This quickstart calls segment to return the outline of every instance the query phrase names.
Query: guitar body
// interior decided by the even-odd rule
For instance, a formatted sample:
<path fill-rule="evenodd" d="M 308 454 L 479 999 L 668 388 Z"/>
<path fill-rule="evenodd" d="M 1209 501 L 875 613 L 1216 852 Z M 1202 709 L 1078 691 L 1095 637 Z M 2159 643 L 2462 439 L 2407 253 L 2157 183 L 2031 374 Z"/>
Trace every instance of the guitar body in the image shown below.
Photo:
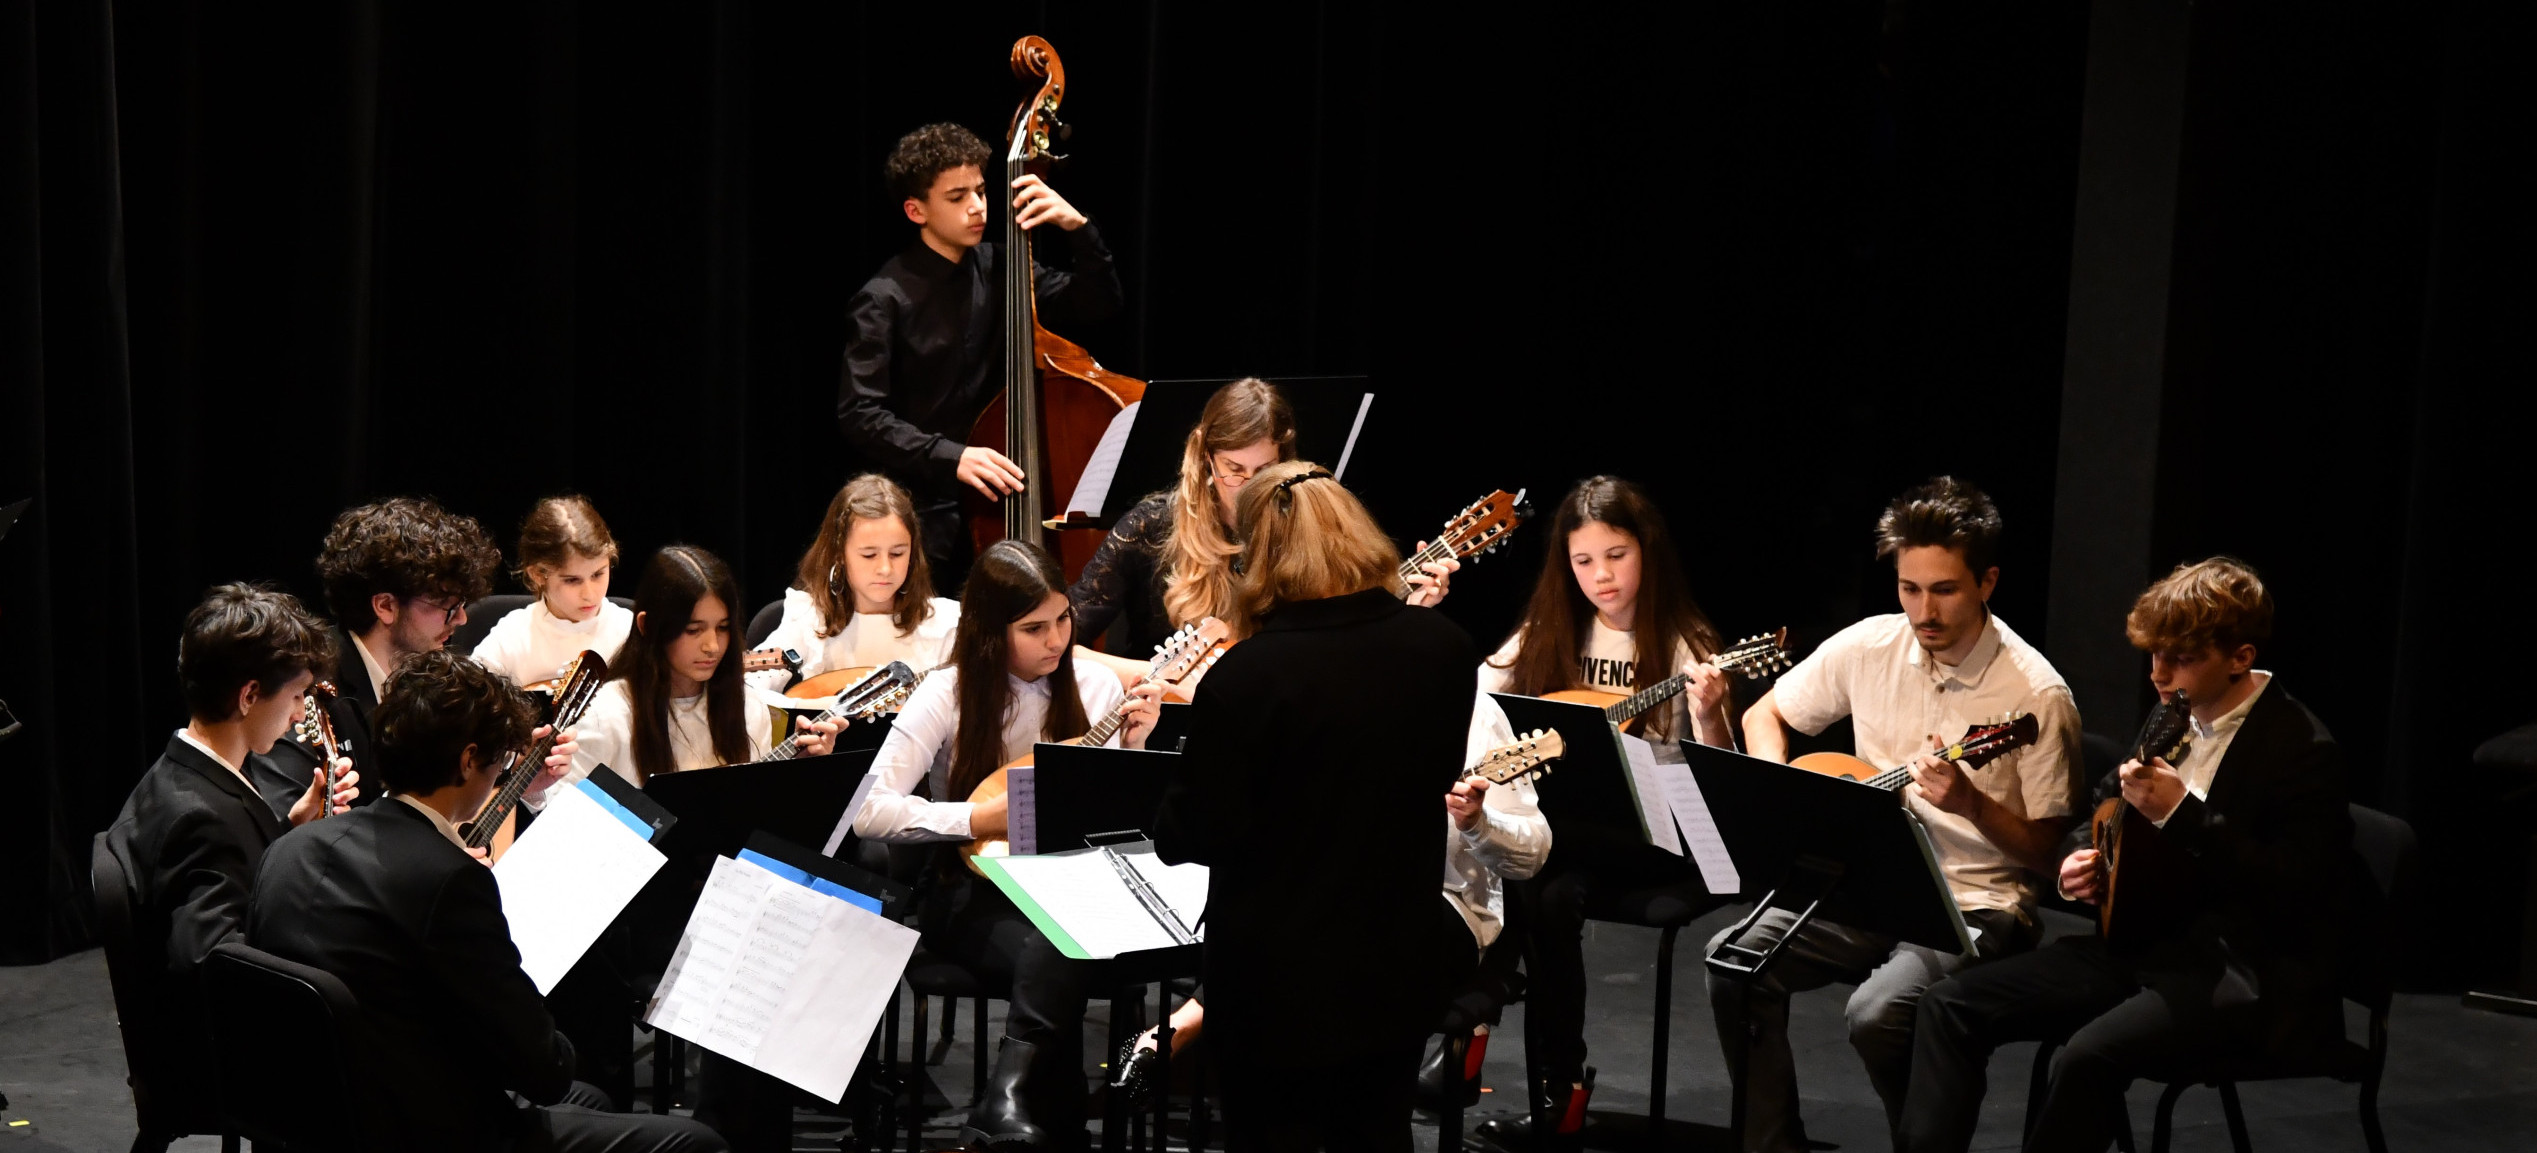
<path fill-rule="evenodd" d="M 1567 689 L 1544 694 L 1543 699 L 1584 704 L 1606 710 L 1628 699 L 1628 695 L 1593 689 Z M 1618 725 L 1622 732 L 1636 734 L 1641 731 L 1648 714 L 1644 713 Z"/>
<path fill-rule="evenodd" d="M 1791 761 L 1791 766 L 1813 772 L 1862 782 L 1879 775 L 1884 771 L 1869 763 L 1852 755 L 1828 751 L 1803 755 Z"/>
<path fill-rule="evenodd" d="M 2102 803 L 2091 818 L 2092 843 L 2099 848 L 2104 878 L 2098 901 L 2099 929 L 2109 954 L 2135 957 L 2157 943 L 2183 933 L 2196 906 L 2192 858 L 2163 839 L 2162 831 L 2138 810 L 2116 797 Z"/>
<path fill-rule="evenodd" d="M 858 666 L 830 671 L 801 681 L 788 688 L 783 695 L 797 699 L 816 699 L 832 696 L 860 682 L 872 674 L 876 666 Z"/>

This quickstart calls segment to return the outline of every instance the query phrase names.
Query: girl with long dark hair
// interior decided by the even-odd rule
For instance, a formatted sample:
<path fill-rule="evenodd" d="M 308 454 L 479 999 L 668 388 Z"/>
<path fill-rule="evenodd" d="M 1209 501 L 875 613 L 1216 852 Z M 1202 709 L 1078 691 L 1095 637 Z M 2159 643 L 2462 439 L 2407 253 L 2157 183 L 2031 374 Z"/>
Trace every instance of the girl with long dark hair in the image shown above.
<path fill-rule="evenodd" d="M 867 840 L 957 842 L 1006 834 L 1005 798 L 973 803 L 966 800 L 992 772 L 1029 752 L 1035 743 L 1080 737 L 1095 719 L 1117 711 L 1129 719 L 1116 738 L 1121 747 L 1140 748 L 1159 713 L 1152 686 L 1131 695 L 1109 671 L 1075 654 L 1073 609 L 1055 559 L 1035 545 L 1008 539 L 987 548 L 970 567 L 950 662 L 916 688 L 873 761 L 874 785 L 853 826 Z M 919 912 L 927 948 L 960 961 L 993 985 L 1010 987 L 1008 1026 L 983 1103 L 971 1113 L 968 1138 L 972 1147 L 1035 1146 L 1081 1128 L 1083 1074 L 1078 1056 L 1085 997 L 1079 972 L 995 886 L 956 868 L 944 870 Z M 932 799 L 917 795 L 930 782 Z"/>

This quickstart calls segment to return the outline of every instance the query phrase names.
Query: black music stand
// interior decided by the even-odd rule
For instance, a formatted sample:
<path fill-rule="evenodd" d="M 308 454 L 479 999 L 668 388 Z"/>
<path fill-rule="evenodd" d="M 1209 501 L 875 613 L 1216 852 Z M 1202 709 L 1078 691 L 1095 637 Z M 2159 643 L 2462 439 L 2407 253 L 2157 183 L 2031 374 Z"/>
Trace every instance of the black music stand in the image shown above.
<path fill-rule="evenodd" d="M 1554 771 L 1533 782 L 1542 811 L 1558 831 L 1558 840 L 1576 842 L 1581 836 L 1606 850 L 1656 849 L 1646 823 L 1650 818 L 1638 794 L 1615 728 L 1601 708 L 1586 704 L 1502 693 L 1492 693 L 1517 734 L 1546 729 L 1558 732 L 1567 746 Z M 1649 799 L 1659 811 L 1671 816 L 1660 799 Z"/>
<path fill-rule="evenodd" d="M 1196 425 L 1207 400 L 1230 379 L 1149 381 L 1111 479 L 1090 525 L 1106 527 L 1146 495 L 1176 485 L 1187 436 Z M 1298 457 L 1330 466 L 1344 483 L 1343 458 L 1352 459 L 1363 453 L 1363 430 L 1370 423 L 1373 393 L 1366 377 L 1295 377 L 1275 381 L 1294 409 Z M 1070 503 L 1076 494 L 1061 494 Z"/>
<path fill-rule="evenodd" d="M 1689 741 L 1682 749 L 1741 877 L 1776 879 L 1750 912 L 1704 961 L 1711 972 L 1745 986 L 1765 975 L 1793 936 L 1817 917 L 1946 952 L 1970 952 L 1973 943 L 1927 834 L 1894 792 Z M 1796 910 L 1798 919 L 1783 932 L 1759 941 L 1747 939 L 1764 912 L 1775 907 Z M 1740 1148 L 1746 1124 L 1744 1085 L 1734 1084 L 1731 1131 Z M 1733 1045 L 1748 1038 L 1721 1039 Z"/>
<path fill-rule="evenodd" d="M 1081 849 L 1096 835 L 1152 829 L 1177 755 L 1169 752 L 1044 743 L 1035 746 L 1032 776 L 1033 835 L 1039 852 L 1054 852 Z"/>
<path fill-rule="evenodd" d="M 753 833 L 766 833 L 799 844 L 823 845 L 874 759 L 875 752 L 867 750 L 667 774 L 652 778 L 642 791 L 661 807 L 678 816 L 678 823 L 657 841 L 658 847 L 671 858 L 707 859 L 738 854 Z"/>

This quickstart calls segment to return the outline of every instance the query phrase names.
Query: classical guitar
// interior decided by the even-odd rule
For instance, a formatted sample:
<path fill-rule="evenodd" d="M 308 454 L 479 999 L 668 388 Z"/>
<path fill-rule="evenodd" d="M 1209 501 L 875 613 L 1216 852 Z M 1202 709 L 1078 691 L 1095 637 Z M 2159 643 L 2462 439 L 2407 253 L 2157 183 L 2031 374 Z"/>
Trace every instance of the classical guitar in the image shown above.
<path fill-rule="evenodd" d="M 556 696 L 547 735 L 534 742 L 525 750 L 511 753 L 500 772 L 494 792 L 474 819 L 461 828 L 462 839 L 468 848 L 495 850 L 497 839 L 505 833 L 515 808 L 529 786 L 541 772 L 560 734 L 577 724 L 607 678 L 607 664 L 596 652 L 584 651 L 571 665 Z"/>
<path fill-rule="evenodd" d="M 1140 686 L 1147 683 L 1176 684 L 1212 663 L 1221 652 L 1218 647 L 1230 630 L 1223 622 L 1211 616 L 1183 627 L 1158 646 L 1146 672 L 1135 683 Z M 1034 754 L 1029 753 L 999 768 L 978 784 L 967 799 L 974 804 L 1005 796 L 1009 784 L 1008 770 L 1034 764 Z M 1099 746 L 1107 743 L 1125 724 L 1125 716 L 1115 711 L 1094 721 L 1087 733 L 1058 743 Z M 959 850 L 965 862 L 977 856 L 1005 856 L 1009 850 L 1006 839 L 978 838 Z"/>
<path fill-rule="evenodd" d="M 340 754 L 338 741 L 331 722 L 330 708 L 339 693 L 332 681 L 317 681 L 311 685 L 304 699 L 303 715 L 296 727 L 299 740 L 320 756 L 320 765 L 326 772 L 317 817 L 332 816 L 333 798 L 343 775 L 335 766 Z"/>
<path fill-rule="evenodd" d="M 1687 690 L 1692 678 L 1689 670 L 1627 695 L 1594 689 L 1568 689 L 1545 694 L 1545 699 L 1587 704 L 1603 708 L 1609 720 L 1626 732 L 1637 733 L 1643 726 L 1646 713 Z M 1786 645 L 1787 630 L 1783 627 L 1774 633 L 1752 636 L 1708 658 L 1705 665 L 1756 680 L 1784 671 L 1791 664 Z"/>
<path fill-rule="evenodd" d="M 2015 750 L 2033 744 L 2039 737 L 2039 723 L 2033 714 L 2019 714 L 1999 722 L 1974 726 L 1957 742 L 1935 754 L 1968 770 L 1979 768 Z M 1850 780 L 1896 793 L 1912 782 L 1909 764 L 1883 770 L 1857 757 L 1835 752 L 1821 752 L 1801 756 L 1790 762 L 1793 767 Z"/>
<path fill-rule="evenodd" d="M 2190 904 L 2179 891 L 2190 882 L 2190 870 L 2180 853 L 2162 843 L 2157 826 L 2122 798 L 2119 788 L 2096 808 L 2091 820 L 2092 843 L 2099 852 L 2098 868 L 2102 879 L 2098 899 L 2099 930 L 2109 951 L 2132 953 L 2176 927 L 2175 917 Z M 2172 765 L 2181 757 L 2193 731 L 2188 694 L 2180 691 L 2154 705 L 2133 745 L 2131 759 L 2147 765 L 2155 757 Z"/>
<path fill-rule="evenodd" d="M 896 711 L 912 692 L 920 678 L 904 662 L 894 661 L 869 673 L 852 686 L 837 694 L 837 701 L 814 718 L 812 722 L 871 720 Z M 768 756 L 769 761 L 791 760 L 801 755 L 800 744 L 789 738 Z"/>
<path fill-rule="evenodd" d="M 1555 730 L 1536 730 L 1513 741 L 1490 749 L 1480 763 L 1465 771 L 1463 779 L 1484 779 L 1494 786 L 1533 779 L 1549 773 L 1555 760 L 1564 755 L 1564 738 Z"/>

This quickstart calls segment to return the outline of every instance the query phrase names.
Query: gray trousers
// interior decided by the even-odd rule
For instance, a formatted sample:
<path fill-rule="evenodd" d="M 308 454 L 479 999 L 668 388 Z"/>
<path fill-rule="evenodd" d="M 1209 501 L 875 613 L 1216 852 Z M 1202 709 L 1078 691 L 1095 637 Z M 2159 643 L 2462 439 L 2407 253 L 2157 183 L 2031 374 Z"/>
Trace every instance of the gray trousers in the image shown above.
<path fill-rule="evenodd" d="M 1708 973 L 1707 986 L 1730 1072 L 1746 1097 L 1743 1149 L 1755 1153 L 1785 1153 L 1806 1148 L 1787 1028 L 1789 995 L 1840 981 L 1857 985 L 1844 1010 L 1849 1036 L 1886 1111 L 1890 1131 L 1898 1126 L 1913 1057 L 1913 1025 L 1920 996 L 1936 982 L 1972 964 L 2033 948 L 2041 927 L 2004 911 L 1978 909 L 1965 911 L 1966 924 L 1976 931 L 1973 955 L 1951 954 L 1816 919 L 1795 935 L 1759 982 L 1748 983 Z M 1754 925 L 1754 932 L 1776 937 L 1796 921 L 1794 911 L 1772 908 Z M 1725 941 L 1730 928 L 1709 940 L 1708 953 Z M 1728 1042 L 1739 1034 L 1749 1039 L 1744 1047 Z"/>

